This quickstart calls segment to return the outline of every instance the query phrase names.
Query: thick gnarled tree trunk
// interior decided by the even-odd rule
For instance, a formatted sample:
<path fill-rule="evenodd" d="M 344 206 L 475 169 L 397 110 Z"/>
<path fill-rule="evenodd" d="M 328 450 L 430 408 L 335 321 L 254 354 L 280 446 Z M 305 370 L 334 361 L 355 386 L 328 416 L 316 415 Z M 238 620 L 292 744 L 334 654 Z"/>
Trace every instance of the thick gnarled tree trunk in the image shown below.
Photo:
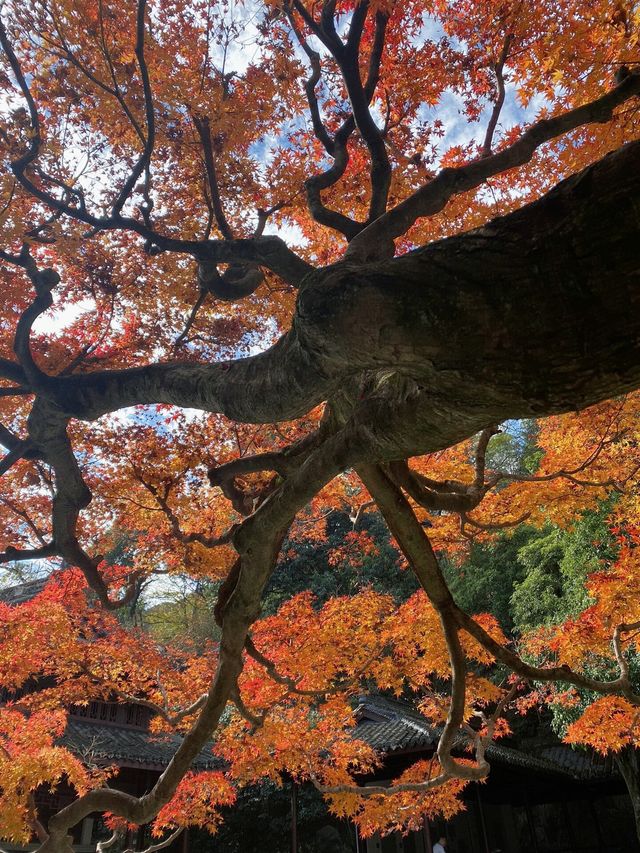
<path fill-rule="evenodd" d="M 345 418 L 348 412 L 369 428 L 378 459 L 396 458 L 446 447 L 501 419 L 543 415 L 578 409 L 640 386 L 640 142 L 633 142 L 557 186 L 542 199 L 474 231 L 443 240 L 399 258 L 366 264 L 345 261 L 310 273 L 302 280 L 292 329 L 274 347 L 254 357 L 217 365 L 170 364 L 50 379 L 50 394 L 66 414 L 87 420 L 130 404 L 164 402 L 221 412 L 242 422 L 272 422 L 299 416 L 322 401 L 335 399 Z M 400 414 L 406 405 L 413 413 L 411 422 L 389 417 L 388 403 Z"/>

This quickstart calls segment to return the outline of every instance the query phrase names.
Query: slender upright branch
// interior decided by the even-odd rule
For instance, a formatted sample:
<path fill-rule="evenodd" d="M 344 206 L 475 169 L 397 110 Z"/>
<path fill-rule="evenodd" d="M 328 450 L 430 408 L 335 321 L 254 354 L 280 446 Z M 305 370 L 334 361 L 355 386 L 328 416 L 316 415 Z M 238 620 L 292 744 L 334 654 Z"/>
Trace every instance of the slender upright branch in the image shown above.
<path fill-rule="evenodd" d="M 527 129 L 517 141 L 498 152 L 475 160 L 463 166 L 443 169 L 434 179 L 369 225 L 351 243 L 346 255 L 355 259 L 365 260 L 380 255 L 380 246 L 388 245 L 388 241 L 404 235 L 419 218 L 434 215 L 442 210 L 453 196 L 474 189 L 492 176 L 526 163 L 541 145 L 579 127 L 593 123 L 605 123 L 610 120 L 616 108 L 640 93 L 640 72 L 632 73 L 612 90 L 593 101 L 548 119 L 542 119 Z"/>
<path fill-rule="evenodd" d="M 481 152 L 483 157 L 487 157 L 491 155 L 492 151 L 493 138 L 504 102 L 505 98 L 504 67 L 508 57 L 510 48 L 513 41 L 513 34 L 510 33 L 506 35 L 500 55 L 493 67 L 496 77 L 497 91 L 497 95 L 488 124 Z"/>
<path fill-rule="evenodd" d="M 145 188 L 147 206 L 151 206 L 148 195 L 150 178 L 149 173 L 150 164 L 155 144 L 155 120 L 153 98 L 148 69 L 144 53 L 146 17 L 146 0 L 137 0 L 136 31 L 135 53 L 143 88 L 146 125 L 145 143 L 142 151 L 130 174 L 122 188 L 112 207 L 112 216 L 117 217 L 143 173 L 146 173 Z M 150 210 L 146 209 L 145 220 L 149 216 Z"/>
<path fill-rule="evenodd" d="M 193 114 L 192 119 L 202 145 L 205 168 L 207 177 L 209 194 L 216 222 L 223 237 L 228 240 L 233 239 L 234 235 L 224 212 L 220 195 L 217 173 L 213 151 L 209 118 L 205 116 L 200 116 Z"/>

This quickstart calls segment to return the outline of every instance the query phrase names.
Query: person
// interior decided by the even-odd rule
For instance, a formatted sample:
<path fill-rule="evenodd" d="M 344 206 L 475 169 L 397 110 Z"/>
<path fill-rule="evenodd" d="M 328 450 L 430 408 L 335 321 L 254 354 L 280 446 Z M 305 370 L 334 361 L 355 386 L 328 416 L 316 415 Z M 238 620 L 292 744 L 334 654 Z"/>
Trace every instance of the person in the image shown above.
<path fill-rule="evenodd" d="M 433 853 L 446 853 L 445 848 L 446 848 L 447 840 L 445 836 L 441 836 L 437 842 L 433 847 Z"/>

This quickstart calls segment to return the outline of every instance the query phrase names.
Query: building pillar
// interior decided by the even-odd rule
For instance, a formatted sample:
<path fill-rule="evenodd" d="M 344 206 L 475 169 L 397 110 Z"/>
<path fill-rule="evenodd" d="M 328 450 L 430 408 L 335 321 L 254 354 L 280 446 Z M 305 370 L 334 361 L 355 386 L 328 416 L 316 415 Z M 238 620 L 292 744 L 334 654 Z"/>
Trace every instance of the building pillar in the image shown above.
<path fill-rule="evenodd" d="M 530 836 L 532 840 L 534 853 L 539 853 L 539 850 L 535 828 L 535 822 L 531 811 L 528 793 L 526 788 L 524 788 L 525 802 L 526 813 L 530 831 Z"/>
<path fill-rule="evenodd" d="M 426 816 L 423 823 L 423 838 L 425 850 L 425 853 L 432 853 L 433 846 L 431 836 L 429 822 Z"/>
<path fill-rule="evenodd" d="M 298 808 L 298 790 L 297 783 L 292 778 L 291 797 L 291 853 L 298 853 L 298 834 L 297 830 Z"/>
<path fill-rule="evenodd" d="M 81 838 L 80 842 L 81 846 L 90 846 L 92 837 L 94 821 L 93 817 L 87 817 L 82 821 L 81 834 Z"/>
<path fill-rule="evenodd" d="M 480 787 L 478 783 L 473 787 L 475 787 L 477 801 L 479 812 L 482 833 L 484 845 L 485 853 L 490 853 L 483 808 L 480 792 Z"/>
<path fill-rule="evenodd" d="M 605 849 L 604 841 L 604 837 L 598 816 L 598 812 L 595 806 L 594 800 L 591 795 L 589 798 L 589 805 L 595 826 L 598 839 L 599 846 L 599 850 L 602 851 Z"/>

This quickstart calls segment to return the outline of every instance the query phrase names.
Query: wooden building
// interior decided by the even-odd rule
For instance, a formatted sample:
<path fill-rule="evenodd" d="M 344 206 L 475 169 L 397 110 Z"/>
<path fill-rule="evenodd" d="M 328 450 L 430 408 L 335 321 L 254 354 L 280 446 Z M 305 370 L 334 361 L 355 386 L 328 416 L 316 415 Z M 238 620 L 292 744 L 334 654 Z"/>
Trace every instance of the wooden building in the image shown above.
<path fill-rule="evenodd" d="M 310 828 L 298 824 L 296 806 L 298 790 L 292 786 L 290 837 L 270 837 L 265 825 L 263 853 L 327 853 L 329 848 L 350 853 L 431 853 L 433 843 L 442 833 L 449 839 L 448 853 L 640 853 L 629 795 L 611 759 L 606 761 L 586 751 L 577 751 L 560 743 L 547 732 L 543 737 L 520 738 L 516 746 L 504 740 L 489 746 L 486 753 L 492 769 L 487 782 L 470 784 L 463 794 L 466 809 L 447 823 L 426 824 L 419 832 L 361 839 L 354 827 L 326 816 L 326 826 Z M 114 764 L 120 768 L 117 786 L 139 796 L 150 789 L 181 741 L 178 735 L 155 735 L 149 731 L 150 712 L 138 705 L 95 701 L 70 710 L 68 726 L 60 742 L 87 763 L 103 766 Z M 356 702 L 354 734 L 384 755 L 383 767 L 370 781 L 378 784 L 395 777 L 416 760 L 432 757 L 436 749 L 438 732 L 407 703 L 368 694 Z M 99 815 L 87 817 L 74 831 L 74 849 L 79 853 L 94 853 L 97 842 L 110 836 Z M 228 853 L 219 840 L 198 832 L 186 832 L 167 850 L 173 853 Z M 61 786 L 53 793 L 38 792 L 37 803 L 42 822 L 73 799 L 73 792 Z M 19 605 L 41 591 L 44 581 L 36 581 L 0 592 L 0 600 Z M 211 751 L 204 750 L 194 762 L 195 769 L 210 769 L 217 765 Z M 144 828 L 126 842 L 139 851 L 149 844 Z M 4 843 L 6 853 L 17 853 L 26 849 Z"/>
<path fill-rule="evenodd" d="M 60 743 L 87 763 L 102 767 L 113 765 L 118 766 L 117 787 L 139 797 L 151 788 L 179 745 L 181 737 L 171 734 L 153 734 L 148 729 L 150 718 L 149 711 L 139 705 L 94 701 L 85 706 L 71 708 L 68 723 Z M 104 825 L 100 816 L 91 814 L 73 829 L 74 850 L 78 853 L 95 853 L 96 843 L 109 837 L 111 833 Z M 45 825 L 49 817 L 74 799 L 74 791 L 60 785 L 53 793 L 38 790 L 36 797 L 39 817 Z M 202 751 L 192 766 L 199 770 L 212 769 L 217 765 L 211 751 Z M 126 840 L 126 846 L 142 849 L 148 845 L 148 833 L 143 829 Z M 189 849 L 189 835 L 188 830 L 170 847 L 166 848 L 169 853 L 186 853 Z M 7 853 L 34 849 L 39 845 L 33 844 L 26 848 L 6 843 L 1 845 Z"/>
<path fill-rule="evenodd" d="M 383 838 L 358 839 L 354 847 L 360 853 L 430 853 L 432 844 L 443 833 L 449 841 L 448 853 L 621 853 L 636 853 L 640 851 L 631 804 L 626 788 L 611 759 L 605 760 L 592 753 L 572 749 L 548 735 L 519 741 L 517 749 L 505 742 L 493 743 L 486 752 L 492 770 L 486 782 L 469 784 L 463 795 L 465 810 L 447 823 L 441 822 L 405 836 L 395 833 Z M 385 755 L 384 767 L 375 781 L 393 778 L 416 759 L 433 756 L 437 743 L 437 734 L 408 704 L 381 697 L 360 697 L 356 712 L 356 735 Z"/>
<path fill-rule="evenodd" d="M 169 762 L 181 741 L 181 736 L 173 734 L 154 734 L 148 730 L 152 713 L 145 707 L 132 703 L 92 701 L 82 706 L 74 706 L 69 709 L 67 726 L 59 743 L 70 750 L 87 764 L 102 767 L 116 765 L 119 769 L 116 784 L 121 790 L 139 796 L 150 789 Z M 76 853 L 95 853 L 97 842 L 108 838 L 111 834 L 98 815 L 90 815 L 73 829 L 73 846 Z M 53 793 L 40 788 L 35 794 L 39 817 L 45 826 L 50 816 L 75 799 L 75 792 L 70 788 L 60 784 Z M 40 579 L 14 586 L 0 592 L 0 600 L 11 605 L 18 605 L 35 597 L 45 587 L 46 579 Z M 210 750 L 203 750 L 193 764 L 194 769 L 203 770 L 218 766 Z M 144 829 L 126 839 L 126 846 L 141 849 L 149 845 L 148 830 Z M 167 853 L 186 853 L 189 849 L 189 833 L 187 829 L 171 846 L 166 848 Z M 23 691 L 8 694 L 0 684 L 0 702 L 18 698 L 21 692 L 28 692 L 42 688 L 45 683 L 41 681 L 36 684 L 25 686 Z M 39 845 L 35 843 L 25 847 L 5 842 L 0 845 L 3 852 L 10 853 L 36 849 Z"/>

